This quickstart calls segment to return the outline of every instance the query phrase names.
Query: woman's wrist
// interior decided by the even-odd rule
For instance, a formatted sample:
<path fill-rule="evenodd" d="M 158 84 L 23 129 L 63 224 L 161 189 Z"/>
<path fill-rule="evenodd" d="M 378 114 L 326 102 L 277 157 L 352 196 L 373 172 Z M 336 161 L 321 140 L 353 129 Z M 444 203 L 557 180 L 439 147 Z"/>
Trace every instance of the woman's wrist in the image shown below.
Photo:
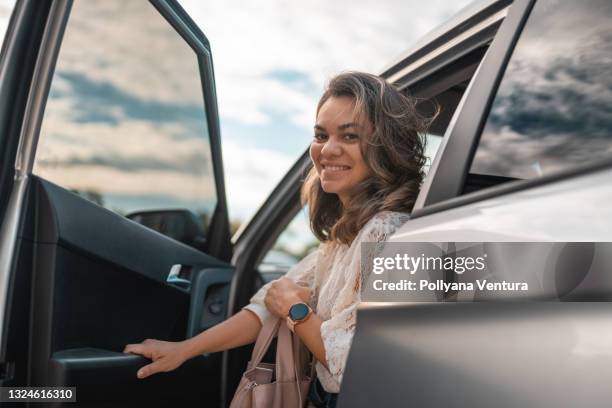
<path fill-rule="evenodd" d="M 181 358 L 186 361 L 200 354 L 206 353 L 206 351 L 199 345 L 197 341 L 197 337 L 193 337 L 179 342 L 178 352 Z"/>

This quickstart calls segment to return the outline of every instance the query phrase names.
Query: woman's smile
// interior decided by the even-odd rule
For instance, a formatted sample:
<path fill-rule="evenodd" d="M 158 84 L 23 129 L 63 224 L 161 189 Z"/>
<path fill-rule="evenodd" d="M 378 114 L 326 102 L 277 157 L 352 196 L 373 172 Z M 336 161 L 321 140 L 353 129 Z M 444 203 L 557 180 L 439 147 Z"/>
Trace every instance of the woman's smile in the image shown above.
<path fill-rule="evenodd" d="M 350 166 L 342 165 L 330 165 L 322 164 L 322 169 L 324 170 L 324 174 L 326 172 L 337 172 L 350 170 L 351 168 Z"/>

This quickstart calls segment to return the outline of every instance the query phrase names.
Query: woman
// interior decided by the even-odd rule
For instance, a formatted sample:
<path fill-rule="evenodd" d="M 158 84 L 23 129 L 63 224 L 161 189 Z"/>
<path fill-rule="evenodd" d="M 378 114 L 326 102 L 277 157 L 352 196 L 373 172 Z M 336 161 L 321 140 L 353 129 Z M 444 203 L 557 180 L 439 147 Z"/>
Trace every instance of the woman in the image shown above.
<path fill-rule="evenodd" d="M 423 140 L 424 122 L 417 113 L 414 102 L 382 79 L 373 75 L 349 72 L 337 76 L 331 80 L 318 105 L 310 156 L 313 164 L 302 189 L 302 202 L 308 205 L 312 231 L 321 242 L 318 249 L 292 268 L 286 276 L 262 287 L 243 310 L 225 321 L 190 339 L 176 343 L 152 340 L 126 346 L 125 351 L 144 355 L 154 361 L 137 372 L 140 379 L 156 373 L 173 370 L 190 358 L 201 354 L 225 350 L 251 343 L 255 340 L 264 320 L 272 315 L 285 319 L 316 358 L 316 380 L 311 386 L 308 399 L 317 406 L 334 406 L 355 328 L 356 312 L 365 278 L 360 271 L 360 243 L 383 241 L 408 219 L 408 213 L 412 208 L 422 180 L 425 161 Z"/>

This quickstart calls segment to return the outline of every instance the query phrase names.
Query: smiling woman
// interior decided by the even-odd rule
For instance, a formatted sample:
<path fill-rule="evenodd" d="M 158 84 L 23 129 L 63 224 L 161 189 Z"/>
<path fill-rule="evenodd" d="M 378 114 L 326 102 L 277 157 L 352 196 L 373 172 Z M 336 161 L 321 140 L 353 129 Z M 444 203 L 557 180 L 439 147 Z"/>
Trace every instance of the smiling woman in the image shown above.
<path fill-rule="evenodd" d="M 183 342 L 173 343 L 149 340 L 143 343 L 127 345 L 126 351 L 152 357 L 155 361 L 139 370 L 138 377 L 143 378 L 161 371 L 173 370 L 186 360 L 199 354 L 225 350 L 250 343 L 257 338 L 259 346 L 280 318 L 285 321 L 316 359 L 316 379 L 312 384 L 307 399 L 318 407 L 333 407 L 337 398 L 356 324 L 356 309 L 361 300 L 363 281 L 368 278 L 361 271 L 361 243 L 384 241 L 408 219 L 422 180 L 425 161 L 424 131 L 427 121 L 418 114 L 413 100 L 379 77 L 365 73 L 348 72 L 332 79 L 318 104 L 314 138 L 309 149 L 313 166 L 302 189 L 302 197 L 309 210 L 311 228 L 320 242 L 319 247 L 290 269 L 286 276 L 266 284 L 252 297 L 249 305 L 227 320 Z M 251 381 L 248 376 L 256 369 L 252 367 L 244 376 L 231 407 L 244 407 L 245 395 L 257 389 L 261 381 Z M 267 395 L 275 400 L 266 406 L 274 407 L 287 406 L 284 402 L 298 396 Z"/>

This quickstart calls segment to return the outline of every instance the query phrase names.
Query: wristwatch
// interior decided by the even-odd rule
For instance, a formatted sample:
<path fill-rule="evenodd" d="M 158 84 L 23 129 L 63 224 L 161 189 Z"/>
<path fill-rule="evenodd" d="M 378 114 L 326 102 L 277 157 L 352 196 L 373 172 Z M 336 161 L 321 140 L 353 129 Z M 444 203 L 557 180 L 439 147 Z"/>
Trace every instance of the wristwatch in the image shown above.
<path fill-rule="evenodd" d="M 293 333 L 295 326 L 304 322 L 310 317 L 313 312 L 309 305 L 305 303 L 301 302 L 292 305 L 289 310 L 288 315 L 286 321 L 289 328 Z"/>

